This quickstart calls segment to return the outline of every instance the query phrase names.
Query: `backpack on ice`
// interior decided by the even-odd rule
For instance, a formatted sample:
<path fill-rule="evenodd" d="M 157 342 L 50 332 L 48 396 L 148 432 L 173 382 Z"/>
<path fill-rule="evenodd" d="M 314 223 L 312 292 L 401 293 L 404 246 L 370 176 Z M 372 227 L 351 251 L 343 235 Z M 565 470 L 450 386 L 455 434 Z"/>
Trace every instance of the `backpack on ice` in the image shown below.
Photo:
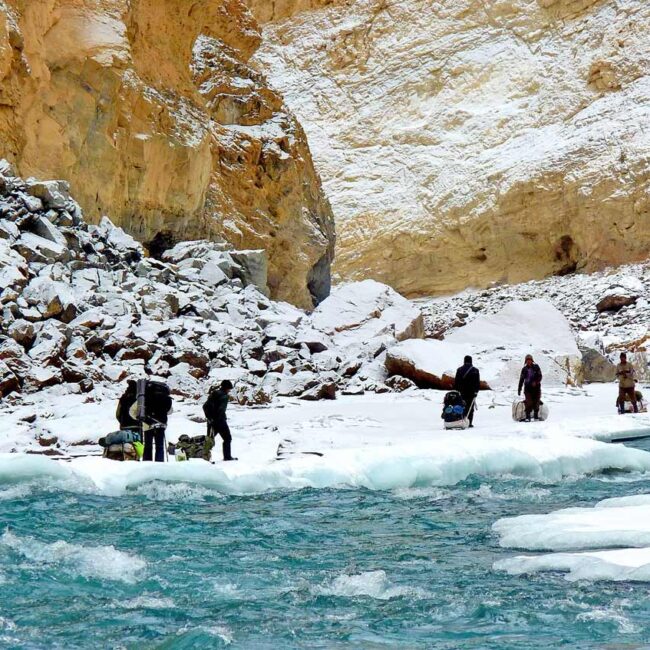
<path fill-rule="evenodd" d="M 113 460 L 122 461 L 138 461 L 142 457 L 144 448 L 139 431 L 120 430 L 109 434 L 98 441 L 100 446 L 104 447 L 103 457 Z"/>
<path fill-rule="evenodd" d="M 466 405 L 461 395 L 458 391 L 450 391 L 444 396 L 443 411 L 441 416 L 444 421 L 444 429 L 467 429 L 469 426 L 469 421 L 465 416 L 465 409 Z"/>
<path fill-rule="evenodd" d="M 512 417 L 515 422 L 522 422 L 526 420 L 525 399 L 516 398 L 512 405 Z M 548 419 L 549 413 L 548 407 L 544 402 L 540 402 L 538 413 L 539 418 L 538 419 L 542 421 Z"/>
<path fill-rule="evenodd" d="M 185 459 L 199 458 L 210 461 L 211 457 L 211 451 L 214 446 L 214 439 L 204 435 L 191 437 L 185 434 L 180 436 L 177 442 L 174 446 L 174 455 L 179 455 L 179 461 L 184 454 Z"/>

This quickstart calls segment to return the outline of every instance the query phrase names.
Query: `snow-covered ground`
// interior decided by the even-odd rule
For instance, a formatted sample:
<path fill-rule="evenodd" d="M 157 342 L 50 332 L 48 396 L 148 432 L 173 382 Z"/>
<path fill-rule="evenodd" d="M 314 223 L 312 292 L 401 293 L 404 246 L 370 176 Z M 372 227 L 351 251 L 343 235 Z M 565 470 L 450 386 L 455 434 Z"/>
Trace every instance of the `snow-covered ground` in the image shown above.
<path fill-rule="evenodd" d="M 113 495 L 150 480 L 200 483 L 227 493 L 247 493 L 279 488 L 361 486 L 373 489 L 454 484 L 472 474 L 487 476 L 515 475 L 550 481 L 611 468 L 640 472 L 650 471 L 650 453 L 606 441 L 650 434 L 649 414 L 619 416 L 614 409 L 615 385 L 590 385 L 583 389 L 555 387 L 544 393 L 552 415 L 546 422 L 518 423 L 511 421 L 512 391 L 482 391 L 474 430 L 444 431 L 440 417 L 443 392 L 414 390 L 399 394 L 371 394 L 310 403 L 285 398 L 266 408 L 230 407 L 234 454 L 241 460 L 233 463 L 222 463 L 217 445 L 215 465 L 201 460 L 165 464 L 117 462 L 101 459 L 99 446 L 87 443 L 115 429 L 114 413 L 116 392 L 89 403 L 85 395 L 67 395 L 57 398 L 57 387 L 44 391 L 4 414 L 0 443 L 0 481 L 48 476 L 57 479 L 70 479 L 82 489 L 99 489 Z M 177 400 L 167 433 L 171 442 L 181 434 L 198 435 L 205 432 L 200 403 Z M 38 438 L 49 440 L 55 435 L 59 442 L 46 448 L 62 455 L 44 458 Z"/>

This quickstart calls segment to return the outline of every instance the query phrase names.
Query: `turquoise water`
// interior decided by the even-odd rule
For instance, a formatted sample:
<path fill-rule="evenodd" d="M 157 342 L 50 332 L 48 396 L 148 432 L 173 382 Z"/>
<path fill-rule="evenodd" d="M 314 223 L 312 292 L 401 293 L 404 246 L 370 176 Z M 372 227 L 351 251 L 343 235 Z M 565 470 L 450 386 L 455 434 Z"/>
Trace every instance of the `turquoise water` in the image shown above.
<path fill-rule="evenodd" d="M 14 483 L 0 486 L 0 520 L 4 533 L 0 541 L 0 647 L 5 648 L 371 648 L 539 648 L 547 645 L 571 648 L 638 648 L 650 643 L 650 611 L 646 603 L 648 585 L 628 583 L 568 583 L 559 572 L 516 578 L 492 570 L 493 561 L 515 554 L 499 548 L 490 526 L 500 517 L 593 503 L 608 497 L 650 492 L 650 481 L 646 476 L 609 473 L 547 485 L 513 478 L 495 479 L 473 478 L 450 488 L 424 488 L 379 492 L 345 489 L 278 491 L 252 496 L 224 496 L 198 486 L 152 483 L 118 499 L 40 483 Z"/>

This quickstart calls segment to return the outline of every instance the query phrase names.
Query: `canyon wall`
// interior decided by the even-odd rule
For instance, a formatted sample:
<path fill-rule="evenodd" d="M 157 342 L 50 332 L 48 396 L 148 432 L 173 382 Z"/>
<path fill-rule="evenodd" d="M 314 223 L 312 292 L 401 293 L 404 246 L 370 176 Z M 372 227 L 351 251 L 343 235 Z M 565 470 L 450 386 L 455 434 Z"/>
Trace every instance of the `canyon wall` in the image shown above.
<path fill-rule="evenodd" d="M 248 65 L 261 40 L 258 23 L 241 0 L 51 0 L 0 0 L 0 156 L 10 159 L 22 176 L 67 179 L 90 221 L 97 222 L 105 213 L 156 252 L 175 239 L 223 237 L 239 248 L 265 248 L 269 257 L 269 286 L 273 296 L 306 307 L 328 295 L 334 236 L 333 216 L 314 169 L 305 134 L 279 94 L 268 87 L 265 76 Z"/>
<path fill-rule="evenodd" d="M 346 280 L 370 277 L 388 283 L 407 295 L 439 294 L 497 282 L 514 282 L 644 259 L 650 249 L 650 6 L 645 0 L 309 0 L 248 0 L 249 8 L 264 22 L 262 44 L 252 61 L 283 96 L 307 132 L 311 149 L 337 220 L 336 274 Z"/>

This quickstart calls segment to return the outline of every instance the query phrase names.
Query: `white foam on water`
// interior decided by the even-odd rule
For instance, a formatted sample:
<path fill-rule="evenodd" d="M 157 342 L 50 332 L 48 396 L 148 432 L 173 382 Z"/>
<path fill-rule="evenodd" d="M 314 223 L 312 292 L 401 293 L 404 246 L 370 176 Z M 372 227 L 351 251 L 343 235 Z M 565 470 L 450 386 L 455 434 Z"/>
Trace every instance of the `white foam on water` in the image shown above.
<path fill-rule="evenodd" d="M 119 551 L 112 546 L 87 547 L 79 544 L 71 544 L 62 540 L 51 543 L 44 543 L 30 537 L 19 537 L 7 529 L 0 539 L 0 545 L 7 547 L 29 561 L 38 565 L 58 565 L 73 575 L 78 575 L 90 579 L 110 580 L 131 583 L 136 582 L 141 576 L 146 566 L 146 562 L 138 556 Z"/>
<path fill-rule="evenodd" d="M 453 493 L 449 490 L 433 487 L 415 488 L 407 487 L 405 488 L 397 488 L 393 491 L 393 495 L 397 498 L 404 500 L 426 499 L 432 502 L 443 501 L 447 500 L 453 497 Z"/>
<path fill-rule="evenodd" d="M 177 607 L 173 599 L 164 597 L 157 597 L 145 594 L 128 600 L 118 602 L 117 605 L 122 608 L 130 610 L 151 609 L 155 610 L 166 609 L 174 609 Z"/>
<path fill-rule="evenodd" d="M 20 499 L 27 497 L 32 493 L 32 485 L 29 483 L 19 483 L 21 484 L 13 485 L 4 489 L 0 489 L 0 501 Z"/>
<path fill-rule="evenodd" d="M 215 583 L 213 587 L 214 593 L 220 596 L 222 596 L 228 599 L 237 599 L 242 596 L 241 592 L 238 587 L 238 586 L 232 583 Z"/>
<path fill-rule="evenodd" d="M 389 600 L 393 598 L 406 596 L 423 598 L 428 595 L 423 589 L 393 585 L 388 579 L 384 570 L 378 570 L 351 575 L 344 574 L 338 576 L 327 585 L 313 587 L 311 592 L 315 595 L 346 597 L 368 597 L 380 600 Z"/>
<path fill-rule="evenodd" d="M 19 454 L 0 454 L 0 482 L 28 481 L 45 476 L 62 481 L 68 489 L 77 484 L 85 490 L 89 484 L 102 494 L 118 496 L 156 481 L 171 484 L 191 484 L 226 494 L 251 494 L 276 489 L 355 487 L 380 490 L 454 485 L 470 476 L 509 476 L 529 478 L 542 482 L 556 482 L 564 478 L 614 469 L 633 472 L 650 471 L 650 452 L 583 438 L 559 437 L 522 438 L 517 436 L 488 437 L 472 435 L 445 438 L 444 444 L 435 439 L 409 444 L 332 450 L 323 456 L 298 456 L 282 461 L 219 463 L 213 465 L 201 460 L 164 463 L 119 463 L 98 457 L 78 458 L 66 463 Z"/>
<path fill-rule="evenodd" d="M 137 494 L 144 496 L 153 501 L 195 502 L 205 500 L 206 497 L 215 497 L 222 498 L 221 494 L 213 490 L 208 489 L 200 485 L 193 485 L 189 483 L 166 483 L 158 481 L 139 486 L 134 492 Z"/>
<path fill-rule="evenodd" d="M 631 622 L 629 618 L 619 611 L 611 608 L 597 608 L 586 612 L 581 613 L 576 616 L 576 621 L 602 623 L 612 623 L 616 625 L 620 634 L 631 634 L 640 632 L 641 630 L 638 626 Z"/>
<path fill-rule="evenodd" d="M 232 630 L 224 625 L 200 625 L 195 627 L 190 624 L 188 624 L 179 630 L 178 636 L 183 636 L 188 633 L 201 632 L 213 637 L 220 639 L 225 646 L 232 644 L 234 637 Z"/>

